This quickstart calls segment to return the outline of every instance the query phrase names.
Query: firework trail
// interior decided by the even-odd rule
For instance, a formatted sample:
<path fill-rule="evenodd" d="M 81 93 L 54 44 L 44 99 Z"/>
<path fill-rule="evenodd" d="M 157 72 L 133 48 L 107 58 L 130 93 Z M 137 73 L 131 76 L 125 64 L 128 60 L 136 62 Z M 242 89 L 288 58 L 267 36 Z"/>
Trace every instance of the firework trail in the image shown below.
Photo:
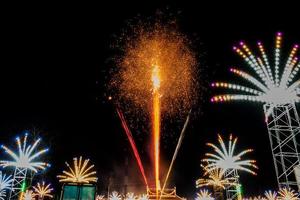
<path fill-rule="evenodd" d="M 125 119 L 123 114 L 122 113 L 118 108 L 117 111 L 117 112 L 122 124 L 122 126 L 130 143 L 132 149 L 137 162 L 140 170 L 143 177 L 144 182 L 146 186 L 148 186 L 148 182 L 146 177 L 143 165 L 139 154 L 134 140 L 132 135 L 131 132 L 128 127 Z"/>
<path fill-rule="evenodd" d="M 169 167 L 164 183 L 161 191 L 161 194 L 163 194 L 165 187 L 166 187 L 169 176 L 173 167 L 173 165 L 177 157 L 177 155 L 181 146 L 185 133 L 185 131 L 189 122 L 191 111 L 192 110 L 190 110 L 185 122 L 179 138 L 175 151 L 173 155 L 172 160 Z M 161 195 L 160 198 L 161 200 Z"/>

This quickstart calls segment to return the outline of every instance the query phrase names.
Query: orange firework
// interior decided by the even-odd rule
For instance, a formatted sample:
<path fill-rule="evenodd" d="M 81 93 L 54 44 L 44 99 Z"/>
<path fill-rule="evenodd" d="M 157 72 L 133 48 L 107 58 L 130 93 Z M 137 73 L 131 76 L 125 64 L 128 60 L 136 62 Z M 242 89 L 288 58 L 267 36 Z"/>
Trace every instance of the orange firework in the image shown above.
<path fill-rule="evenodd" d="M 164 26 L 159 23 L 143 23 L 145 24 L 133 27 L 133 31 L 124 36 L 121 50 L 122 55 L 117 60 L 117 67 L 112 70 L 114 74 L 110 85 L 114 93 L 116 93 L 115 98 L 121 105 L 126 107 L 125 111 L 132 111 L 138 109 L 144 110 L 149 108 L 149 103 L 153 97 L 153 69 L 156 65 L 159 75 L 159 90 L 161 102 L 160 105 L 161 113 L 170 115 L 187 114 L 191 106 L 197 99 L 197 89 L 196 78 L 197 74 L 196 65 L 197 64 L 195 55 L 190 47 L 190 43 L 186 37 L 178 31 L 176 24 L 168 24 Z"/>
<path fill-rule="evenodd" d="M 125 43 L 122 49 L 122 54 L 117 61 L 117 68 L 113 69 L 114 75 L 110 86 L 116 94 L 114 98 L 125 111 L 137 114 L 137 109 L 144 110 L 143 114 L 149 113 L 148 109 L 151 108 L 150 112 L 152 120 L 152 133 L 155 181 L 156 192 L 158 193 L 160 189 L 160 185 L 159 181 L 160 177 L 160 162 L 160 132 L 161 114 L 166 114 L 170 116 L 186 114 L 197 99 L 197 85 L 195 80 L 197 75 L 195 55 L 189 46 L 190 44 L 186 37 L 179 32 L 175 23 L 164 26 L 159 23 L 149 24 L 145 24 L 133 27 L 133 32 L 124 38 Z M 141 112 L 138 113 L 140 119 Z"/>

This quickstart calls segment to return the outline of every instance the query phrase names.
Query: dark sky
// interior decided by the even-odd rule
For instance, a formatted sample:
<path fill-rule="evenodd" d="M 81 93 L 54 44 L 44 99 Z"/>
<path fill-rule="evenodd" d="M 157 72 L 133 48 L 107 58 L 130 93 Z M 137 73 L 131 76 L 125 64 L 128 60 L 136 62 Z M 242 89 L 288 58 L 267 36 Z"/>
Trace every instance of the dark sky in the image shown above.
<path fill-rule="evenodd" d="M 202 98 L 199 102 L 199 109 L 194 112 L 172 176 L 172 181 L 180 195 L 191 197 L 195 191 L 193 182 L 201 175 L 200 160 L 208 149 L 204 143 L 216 140 L 216 134 L 222 132 L 225 136 L 232 132 L 239 137 L 239 148 L 254 148 L 255 152 L 251 156 L 257 160 L 259 168 L 258 176 L 254 177 L 246 173 L 240 173 L 245 193 L 250 194 L 262 193 L 265 189 L 274 188 L 276 184 L 266 127 L 263 122 L 263 105 L 251 103 L 210 104 L 208 100 L 213 93 L 208 86 L 212 80 L 227 80 L 235 78 L 228 73 L 228 68 L 233 65 L 243 66 L 241 59 L 232 52 L 232 45 L 243 39 L 253 44 L 258 40 L 264 41 L 269 49 L 273 48 L 273 40 L 277 31 L 282 31 L 284 35 L 285 51 L 289 51 L 293 42 L 299 42 L 299 11 L 297 6 L 285 1 L 280 3 L 264 4 L 251 1 L 221 5 L 215 1 L 210 3 L 170 2 L 140 1 L 140 3 L 110 1 L 109 3 L 93 5 L 84 4 L 44 5 L 11 5 L 6 7 L 1 22 L 1 46 L 2 52 L 0 78 L 0 142 L 12 145 L 14 137 L 26 130 L 40 129 L 45 144 L 51 148 L 48 158 L 52 164 L 44 178 L 53 182 L 58 191 L 58 185 L 55 175 L 63 169 L 65 160 L 71 160 L 73 156 L 82 155 L 91 158 L 97 168 L 99 176 L 99 191 L 106 191 L 108 176 L 118 178 L 117 170 L 124 169 L 126 159 L 132 160 L 132 155 L 114 108 L 105 98 L 105 81 L 109 68 L 107 60 L 113 56 L 109 46 L 114 42 L 114 36 L 126 27 L 126 21 L 138 16 L 144 17 L 153 16 L 157 10 L 178 15 L 179 28 L 189 37 L 196 40 L 193 44 L 198 55 L 200 72 L 199 81 L 206 90 L 202 92 Z M 172 152 L 175 146 L 173 140 L 165 152 Z M 137 178 L 134 184 L 142 184 L 141 180 Z M 129 162 L 135 170 L 135 162 Z M 171 155 L 164 155 L 168 160 Z M 135 177 L 140 176 L 137 170 Z"/>

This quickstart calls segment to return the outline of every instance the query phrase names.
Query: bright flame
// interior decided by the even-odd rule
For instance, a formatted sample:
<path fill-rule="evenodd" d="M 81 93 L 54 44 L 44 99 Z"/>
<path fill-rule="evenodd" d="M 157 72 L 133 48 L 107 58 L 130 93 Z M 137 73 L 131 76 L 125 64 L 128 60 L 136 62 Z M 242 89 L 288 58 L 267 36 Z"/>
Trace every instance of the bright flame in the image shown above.
<path fill-rule="evenodd" d="M 153 134 L 154 148 L 154 152 L 155 172 L 155 182 L 157 197 L 158 195 L 158 190 L 160 189 L 159 174 L 160 168 L 159 170 L 160 150 L 160 101 L 160 96 L 159 91 L 160 83 L 160 79 L 159 66 L 155 65 L 152 72 L 153 93 Z"/>

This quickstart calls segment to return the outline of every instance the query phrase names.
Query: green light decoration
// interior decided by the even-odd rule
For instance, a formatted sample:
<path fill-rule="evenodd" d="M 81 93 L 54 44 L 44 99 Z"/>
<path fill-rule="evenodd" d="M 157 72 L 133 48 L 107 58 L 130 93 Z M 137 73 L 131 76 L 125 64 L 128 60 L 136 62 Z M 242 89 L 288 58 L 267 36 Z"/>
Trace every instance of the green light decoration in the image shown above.
<path fill-rule="evenodd" d="M 26 190 L 26 183 L 27 182 L 23 181 L 21 189 L 21 192 L 25 192 Z"/>

